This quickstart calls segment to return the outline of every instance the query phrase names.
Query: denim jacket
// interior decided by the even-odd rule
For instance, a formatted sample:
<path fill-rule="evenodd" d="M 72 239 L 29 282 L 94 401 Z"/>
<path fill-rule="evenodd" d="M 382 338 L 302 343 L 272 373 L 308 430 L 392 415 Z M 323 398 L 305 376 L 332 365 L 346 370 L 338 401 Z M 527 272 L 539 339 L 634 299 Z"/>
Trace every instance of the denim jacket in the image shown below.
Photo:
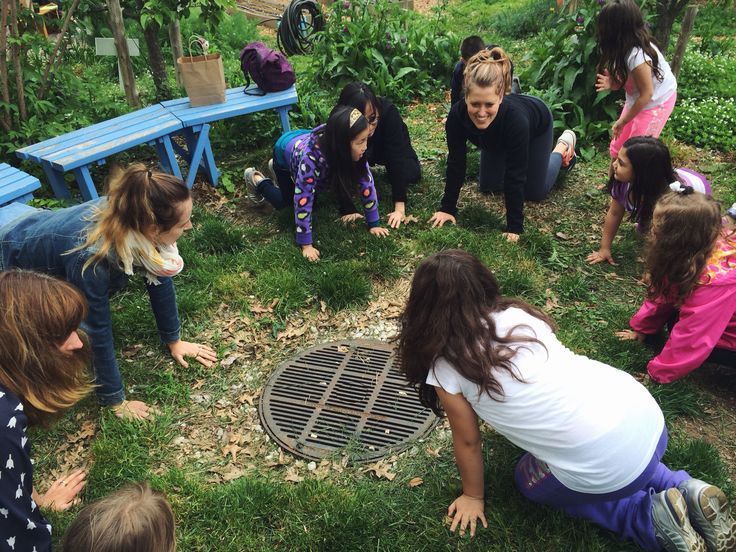
<path fill-rule="evenodd" d="M 88 314 L 83 326 L 91 341 L 98 400 L 103 405 L 119 404 L 125 397 L 122 380 L 115 355 L 109 297 L 127 284 L 128 278 L 116 265 L 105 259 L 83 271 L 83 266 L 95 251 L 89 248 L 64 254 L 84 242 L 95 209 L 104 207 L 106 199 L 100 198 L 80 205 L 53 211 L 41 210 L 19 217 L 0 228 L 0 270 L 19 268 L 40 272 L 64 279 L 78 288 L 86 297 L 88 304 Z M 159 277 L 160 285 L 146 285 L 161 340 L 166 343 L 178 341 L 180 334 L 180 324 L 172 278 Z"/>

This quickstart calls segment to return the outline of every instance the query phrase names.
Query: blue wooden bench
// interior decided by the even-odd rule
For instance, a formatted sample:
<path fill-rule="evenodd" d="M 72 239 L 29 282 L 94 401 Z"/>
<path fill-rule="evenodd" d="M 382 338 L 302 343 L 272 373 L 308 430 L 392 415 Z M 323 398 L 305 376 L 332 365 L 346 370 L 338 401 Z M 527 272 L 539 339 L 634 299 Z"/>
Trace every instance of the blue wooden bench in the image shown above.
<path fill-rule="evenodd" d="M 271 109 L 278 110 L 283 131 L 290 130 L 288 110 L 299 101 L 296 90 L 293 86 L 287 90 L 261 95 L 244 94 L 244 87 L 233 88 L 226 91 L 226 102 L 198 107 L 190 107 L 188 98 L 184 98 L 162 102 L 161 105 L 167 109 L 183 123 L 182 133 L 187 145 L 186 149 L 174 143 L 175 150 L 189 164 L 189 172 L 185 183 L 191 188 L 199 168 L 203 168 L 208 181 L 213 185 L 217 184 L 220 174 L 216 167 L 209 139 L 210 125 L 214 122 L 225 119 Z M 260 92 L 254 85 L 249 90 Z"/>
<path fill-rule="evenodd" d="M 41 185 L 38 179 L 20 170 L 5 163 L 0 163 L 0 226 L 22 214 L 35 209 L 24 204 L 33 198 L 33 192 L 41 187 Z"/>
<path fill-rule="evenodd" d="M 167 101 L 20 149 L 16 153 L 19 157 L 41 164 L 57 197 L 68 199 L 71 195 L 64 179 L 64 172 L 73 171 L 82 196 L 85 201 L 98 196 L 88 168 L 95 163 L 102 165 L 107 157 L 139 145 L 148 144 L 156 147 L 162 167 L 166 171 L 181 178 L 181 172 L 174 153 L 175 148 L 190 167 L 186 182 L 191 188 L 199 168 L 203 168 L 210 183 L 216 186 L 219 177 L 209 139 L 210 125 L 215 121 L 274 108 L 279 112 L 283 130 L 289 130 L 288 111 L 298 100 L 294 86 L 285 91 L 258 96 L 244 94 L 243 86 L 227 90 L 225 103 L 191 108 L 188 98 Z M 182 134 L 187 147 L 182 147 L 170 139 L 177 134 Z"/>
<path fill-rule="evenodd" d="M 64 172 L 73 171 L 82 196 L 85 201 L 99 197 L 88 168 L 95 163 L 103 164 L 106 158 L 112 155 L 142 144 L 149 144 L 156 147 L 164 170 L 181 177 L 181 173 L 175 158 L 171 140 L 171 134 L 182 129 L 182 122 L 160 104 L 152 106 L 106 121 L 28 146 L 17 151 L 16 154 L 23 159 L 31 160 L 41 164 L 56 196 L 62 198 L 72 197 L 64 179 Z"/>

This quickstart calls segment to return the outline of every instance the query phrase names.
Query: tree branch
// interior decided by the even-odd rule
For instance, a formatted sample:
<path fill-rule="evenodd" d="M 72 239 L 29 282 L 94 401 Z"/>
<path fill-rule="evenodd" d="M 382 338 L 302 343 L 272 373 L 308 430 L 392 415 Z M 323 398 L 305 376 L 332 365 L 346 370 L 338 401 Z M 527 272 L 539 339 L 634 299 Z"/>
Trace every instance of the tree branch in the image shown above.
<path fill-rule="evenodd" d="M 8 79 L 7 50 L 7 35 L 6 31 L 9 6 L 9 2 L 2 1 L 0 8 L 0 99 L 9 106 L 10 102 Z M 4 109 L 0 115 L 0 122 L 7 132 L 12 130 L 12 120 L 8 110 Z"/>
<path fill-rule="evenodd" d="M 64 20 L 58 37 L 52 53 L 48 61 L 41 81 L 39 94 L 38 95 L 39 99 L 43 99 L 45 96 L 48 89 L 48 78 L 52 69 L 56 64 L 57 58 L 66 34 L 72 15 L 79 3 L 79 0 L 74 0 L 66 12 Z"/>
<path fill-rule="evenodd" d="M 27 113 L 25 101 L 25 96 L 23 72 L 20 54 L 20 35 L 18 25 L 16 0 L 9 0 L 10 6 L 11 30 L 11 36 L 15 39 L 11 45 L 11 57 L 14 64 L 16 75 L 17 97 L 18 101 L 19 115 L 21 121 L 27 121 Z"/>

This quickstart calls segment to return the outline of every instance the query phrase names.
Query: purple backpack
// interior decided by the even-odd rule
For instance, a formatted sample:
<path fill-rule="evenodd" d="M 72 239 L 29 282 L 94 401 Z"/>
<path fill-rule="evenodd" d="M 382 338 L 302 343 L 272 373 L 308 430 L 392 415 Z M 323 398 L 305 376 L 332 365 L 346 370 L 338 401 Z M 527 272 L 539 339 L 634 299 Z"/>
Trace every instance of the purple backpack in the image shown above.
<path fill-rule="evenodd" d="M 284 55 L 269 48 L 261 42 L 250 42 L 240 52 L 241 67 L 246 80 L 246 94 L 258 95 L 265 95 L 265 93 L 286 90 L 294 84 L 296 79 L 293 68 Z M 252 80 L 264 92 L 261 94 L 249 91 L 247 89 Z"/>

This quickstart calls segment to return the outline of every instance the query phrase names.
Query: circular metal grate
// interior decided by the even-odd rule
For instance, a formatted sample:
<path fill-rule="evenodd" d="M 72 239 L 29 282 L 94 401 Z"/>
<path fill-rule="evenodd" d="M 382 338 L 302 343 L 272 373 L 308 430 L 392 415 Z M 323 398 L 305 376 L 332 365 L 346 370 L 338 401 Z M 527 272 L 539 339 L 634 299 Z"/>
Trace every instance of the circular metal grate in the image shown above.
<path fill-rule="evenodd" d="M 407 448 L 412 441 L 427 434 L 437 422 L 436 416 L 420 404 L 415 391 L 398 370 L 393 347 L 381 341 L 369 340 L 352 340 L 324 344 L 310 348 L 293 358 L 282 363 L 270 377 L 259 400 L 259 414 L 264 427 L 272 438 L 282 447 L 295 454 L 308 459 L 320 459 L 340 450 L 347 450 L 356 461 L 370 461 Z"/>

